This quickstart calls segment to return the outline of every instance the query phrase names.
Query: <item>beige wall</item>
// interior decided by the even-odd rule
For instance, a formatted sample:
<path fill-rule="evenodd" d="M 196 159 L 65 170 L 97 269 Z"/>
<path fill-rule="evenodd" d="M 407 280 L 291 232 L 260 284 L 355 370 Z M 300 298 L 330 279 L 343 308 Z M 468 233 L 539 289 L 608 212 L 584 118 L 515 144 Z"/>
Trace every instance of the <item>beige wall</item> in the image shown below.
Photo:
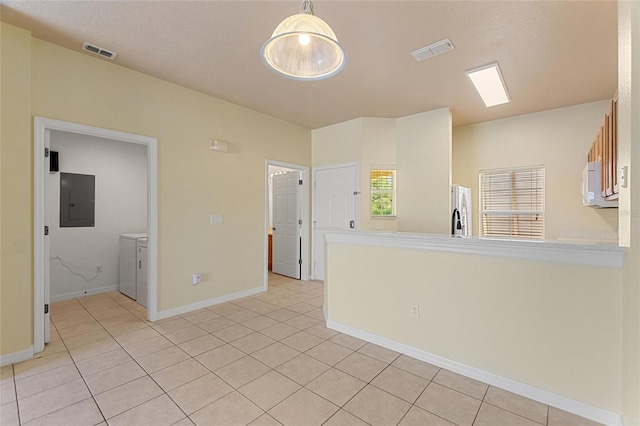
<path fill-rule="evenodd" d="M 472 188 L 474 235 L 479 234 L 478 172 L 483 169 L 505 168 L 535 165 L 544 165 L 546 178 L 545 199 L 545 239 L 570 238 L 599 240 L 608 234 L 614 234 L 617 229 L 617 209 L 596 209 L 583 207 L 579 190 L 587 155 L 610 102 L 606 101 L 597 102 L 477 124 L 453 129 L 453 182 Z"/>
<path fill-rule="evenodd" d="M 396 231 L 396 218 L 370 218 L 370 198 L 369 171 L 373 165 L 396 165 L 396 119 L 360 118 L 352 120 L 312 131 L 312 155 L 313 167 L 319 167 L 350 163 L 358 163 L 360 170 L 359 184 L 360 192 L 358 203 L 358 230 L 377 230 Z"/>
<path fill-rule="evenodd" d="M 30 117 L 31 99 L 31 61 L 30 52 L 31 38 L 28 32 L 2 23 L 0 30 L 0 59 L 0 103 L 0 132 L 1 184 L 0 188 L 2 203 L 0 217 L 1 240 L 0 305 L 1 312 L 0 347 L 0 354 L 12 353 L 30 348 L 32 342 L 33 305 L 32 298 L 32 219 L 33 215 L 31 207 L 32 189 L 32 174 L 31 121 Z"/>
<path fill-rule="evenodd" d="M 359 214 L 360 218 L 359 225 L 359 230 L 372 230 L 395 231 L 397 227 L 397 221 L 395 217 L 384 217 L 372 218 L 370 203 L 371 196 L 370 177 L 370 171 L 372 167 L 383 166 L 396 166 L 396 119 L 362 118 L 362 137 L 360 163 L 360 197 Z"/>
<path fill-rule="evenodd" d="M 362 125 L 362 118 L 356 119 L 314 130 L 311 132 L 312 136 L 312 164 L 313 168 L 355 162 L 359 162 L 361 153 Z"/>
<path fill-rule="evenodd" d="M 16 121 L 24 124 L 11 126 L 18 134 L 7 143 L 4 134 L 7 115 L 3 113 L 2 178 L 3 201 L 2 228 L 3 264 L 11 259 L 12 269 L 3 269 L 2 298 L 12 319 L 11 332 L 2 334 L 3 354 L 23 349 L 31 343 L 31 258 L 33 249 L 30 229 L 32 212 L 30 116 L 40 116 L 149 136 L 158 138 L 159 233 L 158 288 L 160 311 L 262 286 L 265 267 L 263 260 L 265 212 L 265 160 L 269 159 L 304 165 L 311 164 L 311 134 L 308 130 L 119 66 L 29 37 L 28 33 L 21 31 L 16 40 L 3 39 L 3 106 L 6 69 L 21 67 L 13 76 L 19 87 L 7 101 L 19 107 L 11 107 Z M 219 138 L 231 143 L 230 154 L 208 151 L 209 138 Z M 209 214 L 224 214 L 224 224 L 209 225 Z M 192 272 L 202 272 L 204 281 L 198 286 L 191 286 Z M 12 33 L 18 30 L 3 24 L 3 31 Z M 13 51 L 5 64 L 5 49 Z M 12 179 L 5 180 L 5 170 Z"/>
<path fill-rule="evenodd" d="M 312 151 L 313 167 L 356 162 L 360 165 L 359 225 L 358 230 L 369 230 L 448 233 L 449 213 L 451 154 L 451 117 L 448 107 L 437 110 L 396 119 L 386 118 L 361 118 L 312 131 Z M 397 172 L 397 216 L 393 218 L 370 218 L 370 187 L 369 172 L 373 166 L 395 165 Z"/>
<path fill-rule="evenodd" d="M 619 148 L 619 160 L 622 166 L 630 166 L 630 180 L 628 188 L 621 188 L 620 199 L 620 236 L 621 244 L 629 247 L 625 260 L 623 303 L 622 401 L 622 416 L 625 425 L 640 425 L 640 172 L 640 76 L 640 3 L 636 2 L 620 1 L 619 6 L 619 49 L 618 83 L 619 99 L 619 119 L 618 126 Z"/>
<path fill-rule="evenodd" d="M 464 364 L 614 412 L 620 412 L 620 382 L 622 283 L 622 269 L 521 260 L 466 254 L 348 244 L 327 243 L 327 299 L 328 319 L 379 336 Z M 410 318 L 410 305 L 419 304 L 420 319 Z M 372 263 L 371 259 L 385 259 Z"/>
<path fill-rule="evenodd" d="M 397 119 L 397 191 L 398 231 L 448 234 L 450 230 L 450 197 L 452 154 L 451 114 L 448 107 Z"/>

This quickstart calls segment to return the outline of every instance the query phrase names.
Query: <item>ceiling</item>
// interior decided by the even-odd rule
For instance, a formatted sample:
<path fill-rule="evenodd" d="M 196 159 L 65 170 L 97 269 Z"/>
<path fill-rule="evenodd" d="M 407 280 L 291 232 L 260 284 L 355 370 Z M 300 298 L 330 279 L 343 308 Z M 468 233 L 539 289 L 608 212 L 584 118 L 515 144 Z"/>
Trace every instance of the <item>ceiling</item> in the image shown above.
<path fill-rule="evenodd" d="M 614 97 L 617 85 L 617 2 L 611 1 L 352 1 L 318 0 L 314 2 L 314 13 L 331 25 L 348 54 L 345 70 L 331 78 L 312 83 L 285 79 L 268 70 L 261 62 L 260 49 L 280 21 L 299 10 L 299 1 L 2 1 L 0 16 L 2 21 L 30 30 L 33 36 L 80 52 L 84 41 L 118 53 L 114 63 L 312 129 L 318 128 L 360 117 L 384 117 L 395 118 L 449 106 L 452 112 L 454 127 Z M 486 108 L 464 72 L 495 61 L 499 63 L 512 103 Z M 415 61 L 409 52 L 447 37 L 454 43 L 455 50 L 421 62 Z"/>

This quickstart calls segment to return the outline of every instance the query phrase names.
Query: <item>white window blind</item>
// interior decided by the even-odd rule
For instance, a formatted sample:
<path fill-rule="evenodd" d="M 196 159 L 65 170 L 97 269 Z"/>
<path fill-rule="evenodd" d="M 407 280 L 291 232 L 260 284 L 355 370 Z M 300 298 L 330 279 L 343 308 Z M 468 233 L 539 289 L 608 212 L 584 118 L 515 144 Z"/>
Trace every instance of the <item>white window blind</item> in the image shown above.
<path fill-rule="evenodd" d="M 486 237 L 519 239 L 540 240 L 544 238 L 544 207 L 545 173 L 544 167 L 532 167 L 512 169 L 486 170 L 480 172 L 480 188 L 482 235 Z"/>
<path fill-rule="evenodd" d="M 391 216 L 395 216 L 395 192 L 396 188 L 395 175 L 395 170 L 389 168 L 381 169 L 375 169 L 370 170 L 371 198 L 371 217 Z"/>

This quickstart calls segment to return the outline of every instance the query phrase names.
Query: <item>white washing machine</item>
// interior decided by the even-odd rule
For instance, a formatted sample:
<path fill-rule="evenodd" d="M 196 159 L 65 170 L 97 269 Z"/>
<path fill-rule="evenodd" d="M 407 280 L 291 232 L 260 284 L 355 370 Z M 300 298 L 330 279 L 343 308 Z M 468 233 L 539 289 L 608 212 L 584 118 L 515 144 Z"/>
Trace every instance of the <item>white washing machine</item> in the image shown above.
<path fill-rule="evenodd" d="M 147 238 L 139 238 L 137 241 L 137 262 L 136 285 L 137 302 L 142 306 L 147 307 L 148 303 L 147 269 Z"/>
<path fill-rule="evenodd" d="M 137 293 L 138 273 L 140 262 L 138 262 L 138 241 L 143 240 L 146 244 L 147 238 L 147 233 L 139 233 L 135 234 L 124 234 L 120 235 L 119 246 L 119 291 L 132 299 L 137 300 Z M 145 272 L 146 270 L 146 261 L 145 263 Z"/>

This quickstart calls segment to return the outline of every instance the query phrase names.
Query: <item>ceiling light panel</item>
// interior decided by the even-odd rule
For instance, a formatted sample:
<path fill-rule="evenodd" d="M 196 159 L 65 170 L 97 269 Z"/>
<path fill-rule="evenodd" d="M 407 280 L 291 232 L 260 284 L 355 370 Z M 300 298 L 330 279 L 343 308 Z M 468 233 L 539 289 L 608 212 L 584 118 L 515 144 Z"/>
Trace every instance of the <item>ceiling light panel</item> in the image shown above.
<path fill-rule="evenodd" d="M 490 107 L 510 102 L 510 99 L 497 62 L 489 65 L 466 71 L 467 76 L 469 77 L 487 107 Z"/>
<path fill-rule="evenodd" d="M 413 51 L 411 54 L 417 61 L 421 61 L 438 55 L 452 50 L 455 48 L 450 40 L 446 38 L 419 49 Z"/>

